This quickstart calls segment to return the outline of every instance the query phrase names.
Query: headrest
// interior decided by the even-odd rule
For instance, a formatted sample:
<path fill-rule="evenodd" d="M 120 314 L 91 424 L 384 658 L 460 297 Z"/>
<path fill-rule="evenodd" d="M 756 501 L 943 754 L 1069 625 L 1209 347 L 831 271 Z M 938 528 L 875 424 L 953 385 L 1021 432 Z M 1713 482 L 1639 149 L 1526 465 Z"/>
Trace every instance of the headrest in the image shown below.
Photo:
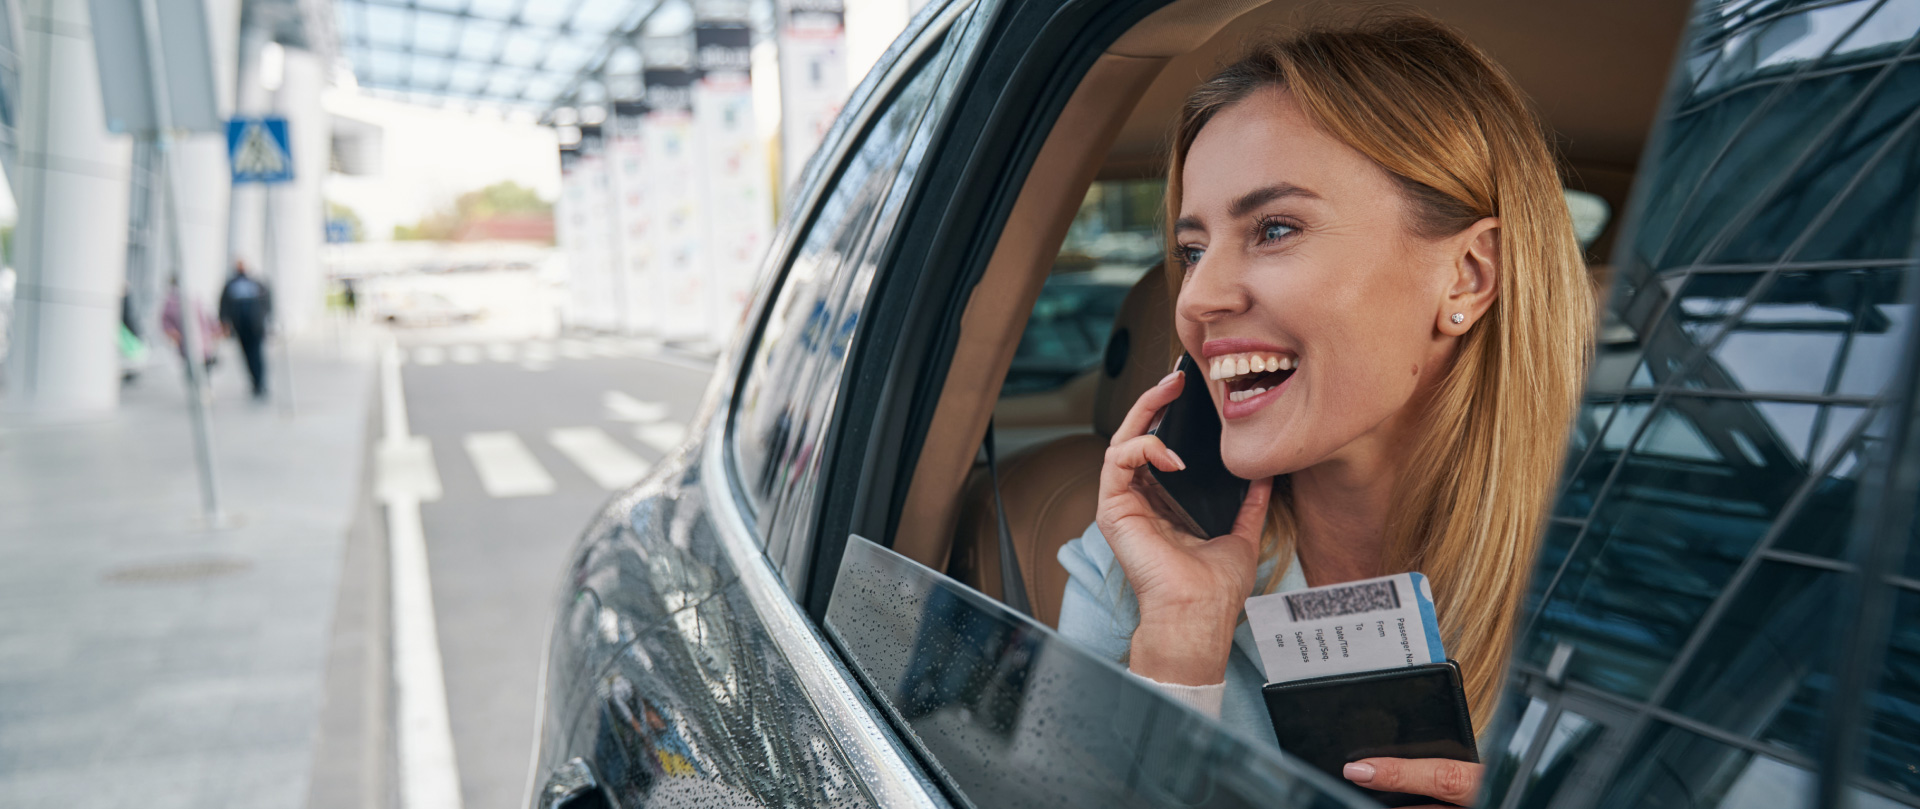
<path fill-rule="evenodd" d="M 1156 265 L 1137 281 L 1123 301 L 1112 328 L 1099 374 L 1094 403 L 1093 426 L 1098 434 L 1110 438 L 1121 424 L 1128 411 L 1142 394 L 1171 370 L 1173 309 L 1163 263 Z"/>

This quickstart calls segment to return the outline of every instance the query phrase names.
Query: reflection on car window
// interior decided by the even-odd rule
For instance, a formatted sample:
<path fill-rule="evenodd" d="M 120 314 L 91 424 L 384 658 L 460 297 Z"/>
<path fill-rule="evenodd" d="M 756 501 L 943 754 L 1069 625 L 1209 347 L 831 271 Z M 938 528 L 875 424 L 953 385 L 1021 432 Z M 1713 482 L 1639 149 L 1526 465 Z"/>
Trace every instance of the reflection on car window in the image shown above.
<path fill-rule="evenodd" d="M 1515 717 L 1493 737 L 1489 806 L 1810 806 L 1844 635 L 1835 606 L 1862 585 L 1856 568 L 1864 471 L 1885 463 L 1898 419 L 1886 398 L 1911 342 L 1914 226 L 1920 206 L 1920 0 L 1700 3 L 1664 128 L 1638 178 L 1649 188 L 1613 254 L 1615 283 L 1585 401 L 1574 422 L 1562 486 L 1536 567 L 1516 656 Z M 1920 804 L 1920 610 L 1920 586 L 1909 569 L 1870 725 L 1864 758 L 1849 778 L 1857 806 Z"/>
<path fill-rule="evenodd" d="M 1583 250 L 1590 248 L 1604 231 L 1611 218 L 1611 208 L 1605 200 L 1596 194 L 1569 189 L 1562 189 L 1571 216 L 1577 240 Z"/>
<path fill-rule="evenodd" d="M 1100 363 L 1113 322 L 1129 289 L 1162 258 L 1161 214 L 1163 179 L 1095 181 L 1084 199 L 1032 311 L 1003 386 L 1001 396 L 1015 396 L 1053 391 Z"/>
<path fill-rule="evenodd" d="M 1363 797 L 1272 747 L 1235 736 L 1199 713 L 1171 701 L 1151 685 L 970 588 L 860 537 L 849 540 L 826 615 L 826 629 L 940 779 L 973 807 L 1286 807 L 1293 809 L 1370 805 Z"/>
<path fill-rule="evenodd" d="M 923 125 L 949 83 L 942 83 L 962 39 L 948 35 L 914 66 L 905 83 L 887 100 L 831 185 L 799 243 L 746 367 L 731 426 L 730 449 L 735 473 L 768 554 L 789 578 L 799 574 L 809 532 L 796 528 L 819 489 L 811 484 L 820 467 L 828 423 L 836 407 L 841 375 L 875 272 L 895 229 L 907 192 L 923 163 L 930 134 Z"/>

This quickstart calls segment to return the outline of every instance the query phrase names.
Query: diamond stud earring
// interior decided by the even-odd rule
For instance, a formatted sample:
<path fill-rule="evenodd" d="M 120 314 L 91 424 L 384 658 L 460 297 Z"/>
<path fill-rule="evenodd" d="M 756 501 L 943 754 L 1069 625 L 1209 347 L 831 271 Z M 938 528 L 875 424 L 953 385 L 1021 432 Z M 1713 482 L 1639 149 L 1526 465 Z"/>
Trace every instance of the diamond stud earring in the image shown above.
<path fill-rule="evenodd" d="M 1452 323 L 1457 324 L 1461 324 L 1466 320 L 1466 316 L 1462 313 L 1454 313 L 1450 318 Z"/>

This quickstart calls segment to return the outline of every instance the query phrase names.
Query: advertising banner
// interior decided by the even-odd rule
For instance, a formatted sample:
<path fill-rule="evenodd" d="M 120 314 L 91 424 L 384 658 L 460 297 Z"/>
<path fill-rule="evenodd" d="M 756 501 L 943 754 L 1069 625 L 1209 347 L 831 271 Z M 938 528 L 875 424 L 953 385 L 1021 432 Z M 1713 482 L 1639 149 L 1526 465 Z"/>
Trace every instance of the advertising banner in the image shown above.
<path fill-rule="evenodd" d="M 607 157 L 614 200 L 611 207 L 612 235 L 618 257 L 616 269 L 621 329 L 629 333 L 658 333 L 660 320 L 659 297 L 648 292 L 659 287 L 659 279 L 653 277 L 647 247 L 651 211 L 648 198 L 648 178 L 646 174 L 644 124 L 645 106 L 637 101 L 616 101 L 607 128 Z"/>
<path fill-rule="evenodd" d="M 659 315 L 656 333 L 668 339 L 695 339 L 706 335 L 710 292 L 703 229 L 698 218 L 698 164 L 695 156 L 692 105 L 693 72 L 685 68 L 650 67 L 644 71 L 646 111 L 642 123 L 642 158 L 652 193 L 643 194 L 649 238 L 643 241 L 641 259 L 658 286 L 647 291 L 656 297 Z M 648 50 L 647 65 L 663 62 L 652 55 L 661 52 L 661 45 Z"/>
<path fill-rule="evenodd" d="M 571 268 L 579 293 L 576 325 L 608 331 L 618 329 L 618 312 L 614 270 L 615 256 L 611 242 L 612 220 L 609 210 L 611 195 L 603 129 L 598 125 L 582 125 L 574 172 L 581 184 L 580 246 L 579 264 Z"/>
<path fill-rule="evenodd" d="M 771 191 L 760 144 L 756 143 L 750 74 L 752 41 L 744 4 L 727 0 L 708 0 L 695 6 L 695 54 L 699 77 L 692 92 L 693 124 L 697 134 L 701 231 L 706 247 L 706 266 L 709 270 L 706 337 L 716 345 L 725 345 L 738 327 L 752 293 L 754 277 L 771 228 Z"/>
<path fill-rule="evenodd" d="M 587 292 L 582 282 L 584 261 L 584 177 L 578 172 L 579 155 L 577 142 L 561 146 L 559 150 L 561 177 L 560 191 L 555 208 L 555 240 L 567 268 L 567 297 L 562 308 L 562 320 L 569 327 L 581 322 L 581 312 L 585 309 Z"/>
<path fill-rule="evenodd" d="M 781 87 L 781 175 L 783 186 L 791 186 L 841 110 L 848 93 L 843 0 L 778 0 L 779 71 Z"/>

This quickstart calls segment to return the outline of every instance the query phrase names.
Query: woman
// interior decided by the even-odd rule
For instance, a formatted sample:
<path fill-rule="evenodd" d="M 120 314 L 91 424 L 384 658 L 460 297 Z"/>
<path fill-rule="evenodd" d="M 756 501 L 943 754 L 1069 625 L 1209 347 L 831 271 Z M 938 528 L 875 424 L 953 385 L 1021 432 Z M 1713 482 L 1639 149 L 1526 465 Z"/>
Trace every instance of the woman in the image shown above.
<path fill-rule="evenodd" d="M 1516 618 L 1590 352 L 1595 305 L 1552 158 L 1536 118 L 1504 72 L 1454 31 L 1431 19 L 1396 13 L 1312 30 L 1258 48 L 1193 91 L 1175 131 L 1167 189 L 1176 326 L 1181 347 L 1200 362 L 1223 421 L 1222 454 L 1228 469 L 1252 482 L 1232 534 L 1203 542 L 1157 514 L 1132 483 L 1144 464 L 1176 470 L 1185 464 L 1145 428 L 1184 384 L 1177 373 L 1142 395 L 1114 437 L 1103 468 L 1096 524 L 1059 554 L 1071 577 L 1060 620 L 1061 631 L 1117 658 L 1176 697 L 1263 738 L 1272 734 L 1259 693 L 1264 678 L 1240 609 L 1250 595 L 1419 570 L 1432 579 L 1446 651 L 1460 662 L 1476 728 L 1486 727 L 1499 697 Z M 1466 803 L 1478 789 L 1479 766 L 1439 760 L 1369 759 L 1347 765 L 1346 776 L 1364 786 Z"/>

